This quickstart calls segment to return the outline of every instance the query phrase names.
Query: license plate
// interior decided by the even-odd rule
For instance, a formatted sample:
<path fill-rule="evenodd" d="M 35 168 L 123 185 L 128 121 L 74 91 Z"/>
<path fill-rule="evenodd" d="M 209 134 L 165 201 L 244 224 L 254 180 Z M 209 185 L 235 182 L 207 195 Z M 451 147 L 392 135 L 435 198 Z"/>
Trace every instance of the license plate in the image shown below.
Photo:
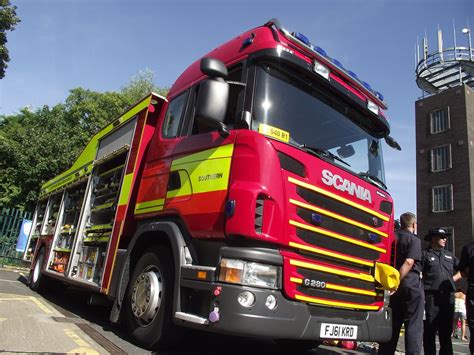
<path fill-rule="evenodd" d="M 357 335 L 358 327 L 354 325 L 333 324 L 329 323 L 322 323 L 320 330 L 320 338 L 347 339 L 357 339 Z"/>

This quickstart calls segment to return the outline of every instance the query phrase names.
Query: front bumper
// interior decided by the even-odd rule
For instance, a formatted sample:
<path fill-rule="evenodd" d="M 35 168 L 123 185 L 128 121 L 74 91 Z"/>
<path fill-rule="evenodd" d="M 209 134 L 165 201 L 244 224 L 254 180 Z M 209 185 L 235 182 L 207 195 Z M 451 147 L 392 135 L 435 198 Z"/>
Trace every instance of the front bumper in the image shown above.
<path fill-rule="evenodd" d="M 317 340 L 323 340 L 320 336 L 321 323 L 352 325 L 358 326 L 357 340 L 364 341 L 387 342 L 391 337 L 391 325 L 392 317 L 390 308 L 384 308 L 375 312 L 344 310 L 335 308 L 323 307 L 286 299 L 280 291 L 255 288 L 229 284 L 215 283 L 212 288 L 221 287 L 221 293 L 211 301 L 211 309 L 219 308 L 219 321 L 209 324 L 207 330 L 246 336 L 257 336 L 286 339 Z M 244 308 L 237 301 L 239 294 L 245 290 L 251 291 L 256 297 L 255 303 L 252 307 Z M 277 299 L 278 305 L 274 310 L 269 310 L 265 305 L 266 297 L 272 293 Z"/>

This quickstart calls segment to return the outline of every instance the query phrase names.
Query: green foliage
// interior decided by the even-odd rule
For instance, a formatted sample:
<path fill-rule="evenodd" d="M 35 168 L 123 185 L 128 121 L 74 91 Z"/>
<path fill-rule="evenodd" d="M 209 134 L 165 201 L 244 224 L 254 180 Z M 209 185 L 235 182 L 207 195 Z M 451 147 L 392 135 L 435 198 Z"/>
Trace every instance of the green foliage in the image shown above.
<path fill-rule="evenodd" d="M 128 99 L 130 103 L 136 102 L 142 99 L 151 92 L 161 95 L 166 97 L 168 90 L 167 88 L 159 88 L 154 85 L 155 75 L 152 70 L 148 69 L 144 69 L 146 70 L 139 71 L 139 73 L 131 78 L 130 82 L 121 89 L 121 93 Z"/>
<path fill-rule="evenodd" d="M 10 0 L 0 0 L 0 80 L 5 76 L 5 71 L 8 65 L 7 64 L 10 60 L 8 49 L 6 47 L 7 39 L 6 35 L 6 31 L 12 31 L 20 20 L 16 15 L 16 6 L 12 6 L 10 3 Z"/>
<path fill-rule="evenodd" d="M 122 92 L 109 92 L 101 93 L 81 88 L 72 89 L 64 103 L 58 104 L 53 107 L 45 106 L 35 110 L 24 108 L 17 114 L 6 116 L 0 116 L 0 205 L 33 210 L 36 203 L 41 185 L 55 176 L 69 168 L 94 134 L 118 117 L 132 104 L 136 102 L 136 97 L 143 98 L 152 89 L 162 93 L 167 90 L 154 87 L 152 80 L 153 75 L 148 72 L 142 72 L 122 88 Z"/>

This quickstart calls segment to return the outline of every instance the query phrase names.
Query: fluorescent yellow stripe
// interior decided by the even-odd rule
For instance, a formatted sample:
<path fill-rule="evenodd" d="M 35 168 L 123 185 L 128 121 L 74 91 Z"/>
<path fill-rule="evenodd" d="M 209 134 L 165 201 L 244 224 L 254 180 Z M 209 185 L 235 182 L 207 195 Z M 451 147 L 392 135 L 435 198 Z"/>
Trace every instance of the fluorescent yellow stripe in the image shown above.
<path fill-rule="evenodd" d="M 170 171 L 179 171 L 181 186 L 179 189 L 167 192 L 167 198 L 182 196 L 198 193 L 227 190 L 228 186 L 229 176 L 233 150 L 233 144 L 229 144 L 224 146 L 210 149 L 183 157 L 173 161 L 171 166 Z"/>
<path fill-rule="evenodd" d="M 165 199 L 157 199 L 155 200 L 147 201 L 139 203 L 136 204 L 136 210 L 140 210 L 142 209 L 158 207 L 164 204 Z"/>
<path fill-rule="evenodd" d="M 375 282 L 373 276 L 366 274 L 361 273 L 357 273 L 336 269 L 321 265 L 317 264 L 309 263 L 291 259 L 289 264 L 296 266 L 328 273 L 335 274 L 340 276 L 344 276 L 370 282 Z"/>
<path fill-rule="evenodd" d="M 351 219 L 347 218 L 326 210 L 317 207 L 309 204 L 307 204 L 290 198 L 289 202 L 300 207 L 308 209 L 328 216 L 339 220 L 346 223 L 362 228 L 382 236 L 384 237 L 388 237 L 387 234 L 364 224 Z"/>
<path fill-rule="evenodd" d="M 188 172 L 185 170 L 178 170 L 178 172 L 180 179 L 181 185 L 179 189 L 173 190 L 168 191 L 166 196 L 167 200 L 169 198 L 179 197 L 182 196 L 191 195 L 193 192 L 191 185 L 191 181 Z M 185 169 L 189 167 L 189 165 L 184 167 L 186 168 Z"/>
<path fill-rule="evenodd" d="M 375 250 L 382 253 L 386 253 L 386 250 L 367 243 L 362 242 L 336 233 L 332 232 L 316 227 L 304 224 L 291 220 L 290 219 L 289 223 L 294 226 L 308 230 L 328 236 L 337 239 L 342 240 L 346 242 L 361 246 L 366 248 Z"/>
<path fill-rule="evenodd" d="M 191 163 L 198 161 L 213 159 L 227 158 L 232 156 L 234 147 L 232 143 L 227 145 L 210 149 L 200 152 L 193 154 L 174 160 L 173 161 L 171 166 L 174 167 L 177 165 Z"/>
<path fill-rule="evenodd" d="M 305 245 L 293 242 L 289 242 L 289 245 L 296 248 L 316 253 L 323 255 L 328 256 L 342 260 L 353 262 L 359 264 L 368 266 L 373 267 L 375 262 L 367 261 L 351 257 L 347 255 L 342 255 L 325 250 L 319 248 L 307 246 Z"/>
<path fill-rule="evenodd" d="M 333 301 L 322 299 L 310 297 L 303 296 L 298 294 L 294 296 L 298 300 L 299 300 L 311 303 L 320 304 L 331 306 L 334 306 L 344 308 L 357 309 L 374 310 L 378 310 L 379 308 L 378 306 L 374 306 L 348 303 Z"/>
<path fill-rule="evenodd" d="M 338 285 L 329 283 L 326 283 L 326 289 L 330 289 L 335 290 L 346 292 L 359 294 L 372 296 L 376 296 L 376 292 L 355 288 Z"/>
<path fill-rule="evenodd" d="M 124 176 L 122 185 L 118 204 L 121 205 L 125 205 L 128 201 L 129 196 L 133 178 L 133 172 Z"/>
<path fill-rule="evenodd" d="M 161 206 L 151 207 L 146 208 L 138 210 L 135 210 L 134 214 L 136 215 L 141 214 L 147 213 L 160 211 L 163 210 L 164 206 L 162 204 Z"/>
<path fill-rule="evenodd" d="M 368 213 L 373 215 L 385 221 L 389 221 L 389 217 L 386 216 L 366 207 L 339 196 L 333 193 L 312 185 L 306 183 L 288 176 L 288 181 L 297 185 L 314 191 L 331 198 L 339 201 L 343 203 L 351 206 Z"/>
<path fill-rule="evenodd" d="M 295 283 L 302 284 L 303 280 L 299 278 L 291 277 L 290 276 L 290 281 Z"/>

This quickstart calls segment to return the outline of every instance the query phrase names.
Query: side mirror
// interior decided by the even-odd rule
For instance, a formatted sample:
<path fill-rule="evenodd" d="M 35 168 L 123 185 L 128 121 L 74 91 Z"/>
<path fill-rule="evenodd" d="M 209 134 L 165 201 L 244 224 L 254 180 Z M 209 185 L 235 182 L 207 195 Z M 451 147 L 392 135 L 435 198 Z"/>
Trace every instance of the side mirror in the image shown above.
<path fill-rule="evenodd" d="M 200 64 L 200 68 L 201 72 L 211 78 L 225 78 L 229 75 L 227 69 L 222 61 L 212 58 L 208 57 L 202 59 Z"/>
<path fill-rule="evenodd" d="M 229 97 L 229 84 L 223 80 L 223 77 L 227 76 L 227 70 L 225 66 L 221 61 L 211 58 L 204 58 L 201 62 L 201 71 L 210 77 L 200 84 L 197 98 L 195 116 L 197 120 L 205 125 L 218 128 L 220 132 L 228 132 L 223 122 L 226 114 Z"/>

